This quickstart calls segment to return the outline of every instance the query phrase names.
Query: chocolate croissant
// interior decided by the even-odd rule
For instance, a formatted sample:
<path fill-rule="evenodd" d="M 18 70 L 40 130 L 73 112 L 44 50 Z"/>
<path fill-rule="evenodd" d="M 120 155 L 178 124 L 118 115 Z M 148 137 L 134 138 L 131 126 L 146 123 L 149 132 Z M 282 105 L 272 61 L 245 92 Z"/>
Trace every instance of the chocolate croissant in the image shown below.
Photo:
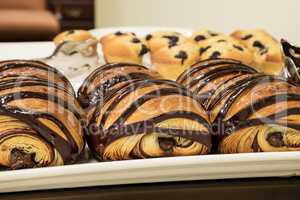
<path fill-rule="evenodd" d="M 87 141 L 96 158 L 103 160 L 120 160 L 127 159 L 186 155 L 205 154 L 210 151 L 211 144 L 210 125 L 208 121 L 208 117 L 201 105 L 188 90 L 172 81 L 149 79 L 133 81 L 119 89 L 111 90 L 109 95 L 104 98 L 104 101 L 98 101 L 93 109 L 89 109 L 87 114 L 89 124 L 88 128 Z M 90 76 L 89 82 L 101 84 L 101 80 L 95 81 Z"/>
<path fill-rule="evenodd" d="M 216 92 L 217 88 L 222 88 L 223 84 L 241 76 L 247 76 L 252 74 L 256 74 L 257 72 L 256 70 L 243 64 L 239 61 L 231 59 L 220 59 L 212 59 L 201 61 L 193 65 L 178 77 L 177 82 L 186 87 L 195 93 L 206 109 L 208 108 L 208 103 L 211 98 Z"/>
<path fill-rule="evenodd" d="M 98 101 L 103 101 L 106 96 L 110 93 L 114 91 L 120 90 L 124 86 L 128 85 L 134 81 L 148 79 L 155 79 L 160 78 L 160 75 L 156 72 L 147 68 L 144 66 L 132 63 L 115 63 L 111 64 L 106 64 L 93 71 L 85 80 L 81 86 L 78 91 L 78 98 L 80 103 L 83 108 L 92 107 L 96 105 Z"/>
<path fill-rule="evenodd" d="M 205 94 L 209 92 L 204 101 L 206 108 L 209 113 L 211 122 L 216 129 L 214 133 L 220 135 L 219 150 L 222 153 L 264 152 L 283 151 L 300 151 L 300 88 L 290 84 L 283 78 L 256 73 L 251 68 L 234 61 L 221 59 L 201 62 L 195 65 L 179 78 L 178 81 L 198 94 Z M 196 83 L 193 83 L 194 79 Z"/>
<path fill-rule="evenodd" d="M 27 60 L 11 60 L 0 62 L 0 161 L 0 165 L 6 168 L 15 169 L 51 166 L 67 164 L 75 162 L 77 158 L 84 148 L 83 131 L 83 127 L 81 121 L 83 118 L 83 113 L 75 97 L 75 94 L 71 85 L 67 79 L 55 69 L 41 62 Z"/>

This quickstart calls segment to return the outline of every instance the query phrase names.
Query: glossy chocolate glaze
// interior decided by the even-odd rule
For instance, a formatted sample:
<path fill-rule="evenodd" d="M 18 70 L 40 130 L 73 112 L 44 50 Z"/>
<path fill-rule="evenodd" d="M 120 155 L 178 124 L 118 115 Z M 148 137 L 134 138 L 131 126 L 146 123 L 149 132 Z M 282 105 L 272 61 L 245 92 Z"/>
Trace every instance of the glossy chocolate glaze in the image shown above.
<path fill-rule="evenodd" d="M 151 133 L 155 132 L 169 134 L 169 135 L 187 138 L 205 145 L 209 148 L 211 147 L 211 137 L 209 133 L 210 129 L 210 126 L 208 121 L 198 114 L 181 110 L 162 114 L 153 118 L 126 125 L 125 124 L 126 120 L 143 104 L 155 98 L 159 98 L 164 96 L 177 94 L 194 98 L 193 94 L 175 82 L 163 80 L 152 80 L 148 80 L 132 82 L 129 87 L 124 87 L 123 89 L 112 94 L 104 101 L 102 105 L 105 105 L 109 100 L 113 99 L 113 100 L 103 114 L 98 127 L 98 131 L 94 134 L 92 133 L 88 135 L 88 140 L 89 144 L 98 154 L 102 154 L 106 146 L 116 140 L 122 137 L 138 134 Z M 102 127 L 105 124 L 108 117 L 113 111 L 118 104 L 120 102 L 131 93 L 141 88 L 154 86 L 157 85 L 163 85 L 164 87 L 149 92 L 140 97 L 130 104 L 126 110 L 113 122 L 111 126 L 106 129 Z M 207 128 L 207 132 L 177 129 L 156 127 L 156 124 L 165 120 L 171 119 L 172 118 L 183 118 L 195 121 L 203 125 Z M 89 124 L 95 124 L 98 117 L 101 111 L 101 106 L 97 104 L 97 108 L 93 113 L 91 118 Z M 100 159 L 101 155 L 95 155 Z M 99 146 L 102 149 L 99 153 Z M 199 105 L 201 107 L 200 102 Z"/>
<path fill-rule="evenodd" d="M 118 95 L 110 105 L 106 111 L 103 115 L 103 116 L 100 123 L 103 124 L 104 124 L 109 114 L 118 104 L 123 99 L 131 93 L 140 88 L 145 88 L 143 87 L 151 86 L 154 84 L 160 85 L 164 84 L 166 85 L 178 87 L 184 91 L 183 87 L 178 85 L 176 82 L 163 80 L 152 80 L 148 79 L 150 80 L 140 81 L 136 82 L 131 84 L 130 87 L 127 87 L 122 90 L 121 90 L 119 94 L 117 92 L 114 94 L 109 98 L 107 98 L 107 100 L 111 99 L 113 96 L 118 94 Z M 107 103 L 104 100 L 103 104 Z M 96 115 L 98 115 L 97 112 Z"/>
<path fill-rule="evenodd" d="M 254 77 L 254 78 L 236 87 L 235 91 L 231 93 L 229 97 L 220 111 L 217 116 L 217 119 L 224 119 L 224 118 L 231 107 L 239 96 L 243 94 L 246 91 L 254 87 L 259 83 L 268 82 L 270 82 L 270 80 L 264 76 L 257 76 L 259 77 Z"/>
<path fill-rule="evenodd" d="M 18 137 L 18 132 L 25 134 L 33 135 L 44 143 L 50 145 L 51 159 L 54 159 L 54 148 L 59 152 L 63 159 L 65 164 L 72 163 L 76 160 L 79 150 L 75 140 L 64 122 L 61 121 L 53 114 L 46 112 L 40 112 L 35 109 L 15 107 L 8 105 L 11 101 L 27 99 L 49 101 L 65 109 L 64 111 L 70 111 L 78 121 L 79 120 L 83 119 L 82 113 L 80 113 L 75 104 L 74 92 L 72 88 L 67 86 L 70 85 L 68 80 L 55 69 L 38 61 L 13 60 L 9 61 L 0 62 L 0 73 L 6 70 L 11 70 L 10 74 L 0 78 L 0 91 L 11 90 L 15 88 L 20 89 L 13 92 L 7 93 L 0 95 L 0 115 L 9 116 L 26 124 L 31 129 L 21 130 L 17 128 L 1 134 L 2 139 L 3 138 L 9 135 Z M 31 68 L 31 70 L 43 70 L 47 72 L 53 72 L 53 77 L 59 77 L 66 85 L 58 84 L 42 78 L 37 75 L 28 75 L 18 74 L 17 69 L 21 68 Z M 20 167 L 30 165 L 30 161 L 29 157 L 21 152 L 16 152 L 16 154 L 12 155 L 11 159 L 17 158 L 20 159 L 24 158 L 24 164 L 22 160 L 16 161 L 15 165 L 10 167 Z M 42 118 L 50 121 L 58 127 L 65 135 L 66 139 L 61 136 L 41 121 Z M 49 88 L 62 92 L 61 94 L 67 94 L 74 99 L 74 101 L 67 101 L 55 95 L 57 92 L 50 94 L 46 93 Z M 35 91 L 34 87 L 42 87 L 47 88 L 44 93 Z M 45 164 L 50 164 L 54 160 L 50 160 Z M 26 86 L 26 91 L 20 91 L 25 89 Z"/>
<path fill-rule="evenodd" d="M 182 137 L 196 141 L 209 147 L 210 149 L 211 143 L 211 138 L 209 132 L 205 132 L 189 130 L 175 129 L 156 127 L 155 124 L 173 118 L 177 118 L 188 119 L 196 121 L 208 127 L 209 127 L 209 123 L 203 118 L 197 114 L 192 112 L 180 111 L 173 111 L 175 112 L 164 113 L 158 116 L 148 120 L 134 123 L 127 125 L 117 125 L 113 126 L 106 130 L 102 130 L 101 135 L 96 134 L 90 135 L 94 138 L 96 136 L 102 145 L 106 146 L 119 138 L 132 135 L 146 133 L 165 133 L 174 136 Z"/>
<path fill-rule="evenodd" d="M 8 61 L 4 61 L 0 62 L 0 73 L 1 73 L 7 70 L 17 69 L 24 68 L 30 68 L 42 70 L 47 72 L 47 73 L 51 72 L 52 73 L 57 77 L 58 77 L 63 81 L 70 86 L 72 85 L 71 84 L 65 76 L 61 74 L 58 70 L 45 64 L 45 63 L 39 61 L 27 60 L 12 60 Z M 74 90 L 73 92 L 75 93 Z M 73 87 L 69 87 L 71 88 Z"/>
<path fill-rule="evenodd" d="M 43 86 L 56 89 L 56 90 L 60 90 L 69 94 L 70 95 L 74 96 L 74 95 L 70 90 L 66 89 L 66 87 L 57 84 L 34 76 L 3 76 L 5 77 L 1 77 L 0 82 L 0 90 L 12 89 L 13 88 L 17 85 L 18 87 L 37 86 Z M 1 80 L 1 79 L 10 78 L 7 80 Z"/>
<path fill-rule="evenodd" d="M 208 110 L 212 110 L 217 104 L 221 102 L 223 98 L 224 98 L 228 95 L 233 93 L 233 92 L 238 90 L 241 89 L 250 82 L 253 81 L 258 81 L 261 79 L 259 78 L 264 78 L 264 75 L 259 74 L 255 75 L 257 74 L 250 76 L 244 79 L 240 80 L 235 83 L 230 85 L 231 86 L 226 87 L 218 94 L 210 101 L 210 105 L 208 106 Z"/>
<path fill-rule="evenodd" d="M 223 84 L 221 84 L 213 90 L 209 90 L 209 94 L 213 94 L 213 96 L 207 95 L 207 99 L 202 99 L 206 106 L 207 110 L 209 113 L 226 98 L 226 99 L 215 119 L 210 123 L 218 125 L 218 127 L 222 125 L 225 128 L 216 134 L 224 136 L 240 129 L 263 124 L 275 124 L 300 130 L 300 124 L 298 123 L 288 121 L 285 123 L 281 123 L 278 119 L 292 115 L 300 114 L 299 108 L 289 108 L 275 112 L 271 112 L 269 115 L 262 118 L 248 119 L 252 114 L 270 105 L 285 101 L 300 101 L 300 94 L 290 93 L 276 94 L 260 99 L 248 106 L 242 109 L 229 119 L 225 119 L 231 107 L 234 106 L 237 99 L 243 95 L 247 91 L 260 84 L 279 82 L 287 82 L 284 78 L 269 76 L 257 73 L 254 69 L 241 64 L 220 59 L 205 62 L 201 62 L 195 65 L 184 73 L 178 80 L 182 82 L 186 81 L 185 84 L 189 88 L 195 85 L 198 86 L 192 90 L 197 94 L 202 95 L 201 90 L 206 84 L 227 74 L 232 74 L 232 78 L 225 79 Z M 213 67 L 204 73 L 197 73 L 206 68 Z M 260 151 L 259 146 L 255 147 L 255 144 L 253 143 L 255 151 Z M 185 80 L 191 75 L 190 82 Z M 242 78 L 238 78 L 243 75 L 247 75 Z M 226 85 L 230 80 L 232 83 Z M 201 75 L 195 76 L 196 73 Z"/>
<path fill-rule="evenodd" d="M 42 123 L 36 118 L 40 116 L 35 116 L 33 113 L 16 108 L 4 108 L 2 105 L 0 108 L 0 114 L 10 116 L 19 120 L 31 127 L 31 128 L 37 132 L 48 142 L 55 148 L 56 148 L 63 158 L 66 163 L 71 162 L 75 161 L 74 160 L 72 153 L 72 149 L 69 143 L 48 127 Z"/>
<path fill-rule="evenodd" d="M 206 83 L 217 78 L 219 78 L 225 75 L 234 73 L 239 72 L 242 74 L 243 72 L 246 73 L 251 73 L 254 71 L 250 68 L 245 66 L 239 65 L 233 65 L 229 67 L 228 66 L 220 67 L 211 70 L 206 73 L 201 74 L 193 79 L 188 85 L 190 86 L 188 87 L 192 87 L 201 81 L 203 81 L 203 85 L 202 83 L 199 87 L 203 87 Z"/>
<path fill-rule="evenodd" d="M 75 96 L 75 92 L 70 82 L 69 81 L 61 72 L 54 68 L 42 62 L 34 60 L 9 60 L 7 61 L 1 61 L 0 64 L 0 74 L 3 73 L 5 73 L 5 71 L 10 71 L 15 69 L 17 69 L 15 70 L 24 68 L 28 71 L 29 69 L 26 68 L 32 68 L 32 70 L 41 70 L 51 75 L 53 74 L 53 77 L 57 77 L 61 80 L 62 80 L 64 84 L 66 84 L 67 87 L 66 87 L 73 96 Z M 17 76 L 19 75 L 17 74 L 16 74 Z"/>
<path fill-rule="evenodd" d="M 190 77 L 191 77 L 196 73 L 204 69 L 220 65 L 227 65 L 225 66 L 237 64 L 242 65 L 240 61 L 238 61 L 230 59 L 216 59 L 212 60 L 208 59 L 209 60 L 200 61 L 191 66 L 191 67 L 184 72 L 178 77 L 177 82 L 182 83 L 187 79 Z M 257 71 L 253 69 L 253 73 Z"/>
<path fill-rule="evenodd" d="M 123 83 L 133 80 L 140 80 L 153 78 L 148 74 L 140 70 L 148 70 L 146 67 L 141 65 L 129 63 L 115 63 L 113 64 L 108 64 L 104 65 L 97 69 L 89 75 L 81 86 L 78 91 L 78 99 L 80 103 L 83 108 L 86 108 L 90 106 L 96 105 L 99 100 L 100 99 L 104 99 L 107 94 L 108 93 L 109 93 L 112 87 L 120 83 L 125 82 Z M 112 70 L 116 68 L 120 68 L 121 69 L 122 67 L 127 68 L 136 68 L 136 72 L 132 72 L 128 74 L 127 75 L 125 70 L 123 75 L 118 74 L 117 76 L 113 76 L 112 78 L 108 80 L 104 79 L 105 81 L 99 83 L 95 83 L 94 81 L 97 77 L 106 72 L 110 70 Z M 88 92 L 89 87 L 94 84 L 98 85 L 92 90 L 94 91 Z"/>

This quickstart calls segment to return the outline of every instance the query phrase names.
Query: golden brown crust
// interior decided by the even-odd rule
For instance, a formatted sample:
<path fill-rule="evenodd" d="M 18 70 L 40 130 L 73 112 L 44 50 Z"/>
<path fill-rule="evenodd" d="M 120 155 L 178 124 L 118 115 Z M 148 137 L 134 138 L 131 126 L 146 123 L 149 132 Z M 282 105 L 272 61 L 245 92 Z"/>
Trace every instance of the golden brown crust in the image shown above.
<path fill-rule="evenodd" d="M 166 47 L 162 48 L 155 52 L 152 52 L 151 56 L 152 62 L 154 66 L 154 69 L 160 73 L 164 78 L 172 80 L 176 80 L 177 77 L 187 68 L 196 62 L 200 59 L 197 45 L 191 42 L 186 42 L 186 43 L 175 46 L 171 48 Z"/>
<path fill-rule="evenodd" d="M 200 29 L 195 31 L 194 31 L 190 37 L 190 39 L 199 44 L 200 44 L 208 39 L 219 36 L 224 36 L 224 34 L 222 33 L 217 32 L 206 29 Z"/>
<path fill-rule="evenodd" d="M 214 127 L 219 128 L 214 133 L 220 135 L 219 152 L 224 153 L 266 152 L 277 151 L 299 151 L 300 147 L 300 115 L 299 110 L 300 94 L 299 96 L 300 88 L 290 84 L 280 77 L 269 76 L 264 74 L 255 72 L 254 70 L 236 61 L 220 59 L 199 62 L 179 77 L 178 82 L 186 86 L 192 91 L 202 98 L 202 102 L 206 109 L 210 114 L 210 121 Z"/>
<path fill-rule="evenodd" d="M 177 32 L 159 31 L 158 32 L 154 32 L 147 35 L 146 35 L 145 39 L 149 48 L 151 52 L 155 52 L 162 48 L 167 48 L 165 47 L 171 48 L 178 45 L 182 44 L 190 40 L 188 38 L 182 34 Z"/>
<path fill-rule="evenodd" d="M 216 36 L 211 38 L 204 41 L 199 44 L 200 48 L 199 50 L 201 58 L 201 60 L 204 60 L 214 58 L 225 58 L 238 60 L 246 64 L 253 64 L 253 55 L 251 51 L 250 51 L 242 44 L 237 40 L 228 36 L 222 35 L 220 36 Z"/>
<path fill-rule="evenodd" d="M 137 37 L 134 33 L 128 32 L 115 32 L 117 33 L 112 33 L 105 36 L 100 39 L 100 43 L 101 43 L 104 56 L 105 59 L 107 63 L 112 63 L 125 62 L 130 63 L 141 64 L 142 62 L 143 55 L 147 53 L 148 49 L 143 40 Z"/>
<path fill-rule="evenodd" d="M 1 75 L 0 82 L 0 96 L 1 100 L 0 113 L 0 165 L 13 169 L 39 167 L 61 165 L 75 162 L 77 158 L 84 148 L 83 129 L 81 122 L 84 119 L 83 112 L 76 99 L 73 89 L 67 79 L 56 70 L 47 65 L 37 61 L 16 60 L 0 61 L 0 71 Z"/>
<path fill-rule="evenodd" d="M 261 29 L 253 29 L 249 30 L 238 30 L 232 33 L 231 36 L 237 39 L 246 46 L 249 50 L 253 52 L 254 56 L 255 64 L 259 70 L 263 72 L 267 72 L 267 74 L 272 74 L 279 75 L 282 69 L 275 66 L 278 65 L 283 65 L 283 56 L 281 50 L 280 43 L 273 37 L 265 31 Z"/>
<path fill-rule="evenodd" d="M 102 160 L 116 160 L 169 156 L 205 154 L 209 152 L 211 144 L 210 128 L 207 114 L 199 103 L 189 91 L 172 81 L 160 80 L 155 80 L 156 76 L 152 71 L 146 72 L 147 68 L 135 66 L 131 66 L 126 65 L 117 67 L 121 72 L 120 67 L 125 69 L 121 71 L 123 75 L 127 73 L 126 77 L 129 77 L 132 72 L 142 71 L 144 75 L 151 75 L 151 77 L 145 77 L 143 80 L 133 79 L 118 89 L 113 91 L 102 101 L 97 101 L 88 111 L 89 130 L 94 130 L 87 135 L 89 145 L 96 157 Z M 93 88 L 99 88 L 104 83 L 97 78 L 97 76 L 89 77 L 89 82 L 94 84 Z M 112 72 L 111 66 L 107 65 L 105 72 Z M 118 75 L 116 71 L 111 75 Z"/>
<path fill-rule="evenodd" d="M 83 30 L 69 30 L 61 33 L 54 37 L 53 42 L 56 44 L 54 45 L 59 45 L 61 43 L 67 41 L 73 41 L 80 42 L 85 41 L 89 39 L 92 39 L 96 40 L 96 39 L 89 31 Z"/>
<path fill-rule="evenodd" d="M 162 77 L 158 73 L 145 67 L 141 65 L 130 63 L 115 63 L 113 64 L 108 64 L 101 66 L 87 77 L 79 89 L 78 93 L 78 97 L 81 104 L 84 108 L 90 107 L 89 109 L 97 103 L 97 100 L 101 99 L 104 100 L 112 91 L 119 90 L 130 83 L 134 81 L 148 79 L 159 79 Z"/>

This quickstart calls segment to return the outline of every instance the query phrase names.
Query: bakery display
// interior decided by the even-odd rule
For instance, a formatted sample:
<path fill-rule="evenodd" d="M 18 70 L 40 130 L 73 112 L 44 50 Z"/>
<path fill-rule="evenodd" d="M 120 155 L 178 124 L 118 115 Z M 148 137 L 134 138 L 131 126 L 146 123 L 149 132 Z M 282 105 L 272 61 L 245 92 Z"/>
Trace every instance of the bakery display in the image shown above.
<path fill-rule="evenodd" d="M 208 117 L 201 105 L 191 93 L 183 87 L 172 81 L 153 79 L 155 75 L 150 72 L 145 72 L 146 68 L 139 67 L 143 72 L 144 80 L 130 81 L 130 84 L 123 84 L 122 87 L 115 90 L 110 89 L 110 93 L 106 95 L 103 101 L 99 101 L 95 104 L 91 99 L 92 108 L 87 110 L 88 121 L 90 133 L 87 136 L 87 143 L 97 159 L 104 160 L 118 160 L 170 156 L 181 156 L 188 155 L 207 154 L 210 150 L 211 145 L 210 126 L 208 121 Z M 99 78 L 99 76 L 90 76 L 86 82 L 93 83 L 94 88 L 100 88 L 103 83 L 101 80 L 91 80 Z M 132 76 L 130 67 L 126 67 L 127 77 Z M 102 69 L 108 68 L 105 65 Z M 134 70 L 138 69 L 135 65 Z M 152 77 L 148 78 L 150 73 Z"/>
<path fill-rule="evenodd" d="M 211 153 L 227 153 L 296 151 L 300 149 L 298 114 L 300 97 L 298 94 L 300 89 L 296 85 L 300 83 L 299 66 L 300 50 L 283 39 L 280 44 L 270 35 L 262 30 L 238 30 L 230 35 L 203 29 L 186 34 L 171 31 L 151 32 L 147 34 L 137 35 L 129 31 L 118 31 L 104 35 L 98 39 L 87 31 L 77 30 L 63 32 L 53 39 L 56 48 L 52 55 L 35 60 L 14 60 L 0 61 L 0 166 L 9 169 L 16 169 L 63 165 L 75 163 L 82 154 L 86 138 L 91 153 L 100 161 L 176 156 L 200 155 Z M 145 65 L 145 59 L 149 59 L 149 64 Z"/>
<path fill-rule="evenodd" d="M 151 52 L 151 60 L 153 65 L 153 69 L 155 70 L 162 75 L 165 79 L 176 80 L 177 77 L 186 69 L 191 65 L 196 62 L 200 59 L 199 55 L 198 46 L 195 44 L 191 42 L 185 42 L 187 43 L 180 44 L 175 46 L 171 48 L 167 47 L 162 48 L 155 52 Z"/>
<path fill-rule="evenodd" d="M 252 68 L 242 64 L 238 61 L 222 59 L 213 59 L 197 63 L 179 77 L 178 82 L 195 92 L 202 100 L 202 102 L 209 114 L 210 121 L 214 127 L 214 134 L 220 136 L 219 149 L 220 153 L 270 152 L 271 151 L 295 151 L 300 150 L 299 139 L 300 127 L 299 114 L 300 88 L 290 84 L 284 78 L 257 73 Z"/>
<path fill-rule="evenodd" d="M 83 150 L 84 147 L 82 119 L 84 119 L 82 110 L 77 102 L 75 94 L 71 85 L 67 79 L 57 70 L 39 61 L 27 60 L 8 60 L 0 62 L 0 97 L 1 101 L 0 110 L 0 166 L 11 169 L 19 169 L 61 165 L 74 163 Z"/>
<path fill-rule="evenodd" d="M 140 64 L 142 63 L 143 55 L 147 53 L 149 50 L 144 41 L 133 33 L 129 32 L 122 32 L 118 31 L 118 32 L 113 33 L 103 36 L 100 40 L 104 57 L 106 62 L 109 63 L 122 62 L 126 62 Z"/>
<path fill-rule="evenodd" d="M 267 74 L 275 75 L 279 75 L 282 71 L 283 65 L 283 56 L 280 45 L 279 41 L 278 41 L 268 33 L 261 29 L 251 29 L 247 30 L 238 30 L 232 33 L 231 36 L 237 39 L 242 43 L 250 50 L 253 52 L 254 56 L 255 66 L 258 70 Z"/>
<path fill-rule="evenodd" d="M 139 80 L 150 79 L 159 79 L 160 75 L 156 72 L 145 67 L 141 65 L 130 63 L 114 63 L 112 64 L 106 64 L 100 67 L 91 73 L 85 80 L 81 86 L 78 91 L 78 98 L 83 108 L 88 109 L 86 108 L 92 109 L 92 107 L 96 105 L 99 101 L 103 101 L 111 92 L 120 90 L 121 88 L 130 84 L 135 81 Z"/>
<path fill-rule="evenodd" d="M 87 40 L 93 40 L 97 39 L 88 31 L 84 30 L 67 30 L 69 31 L 65 31 L 55 36 L 53 40 L 54 44 L 57 46 L 64 42 L 83 42 Z"/>

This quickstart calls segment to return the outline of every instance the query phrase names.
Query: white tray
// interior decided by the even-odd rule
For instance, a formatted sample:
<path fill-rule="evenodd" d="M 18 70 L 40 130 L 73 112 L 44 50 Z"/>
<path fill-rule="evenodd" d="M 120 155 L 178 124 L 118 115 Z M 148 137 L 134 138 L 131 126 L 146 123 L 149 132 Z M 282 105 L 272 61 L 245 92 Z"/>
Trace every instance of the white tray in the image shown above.
<path fill-rule="evenodd" d="M 47 189 L 80 187 L 138 183 L 162 182 L 217 179 L 259 177 L 283 177 L 298 176 L 300 173 L 300 152 L 283 152 L 281 153 L 260 153 L 221 155 L 211 155 L 165 158 L 158 158 L 139 160 L 119 161 L 96 163 L 81 164 L 57 167 L 0 172 L 0 192 L 10 192 Z"/>
<path fill-rule="evenodd" d="M 99 163 L 92 162 L 85 164 L 78 164 L 66 166 L 10 171 L 0 171 L 0 193 L 21 191 L 51 189 L 93 186 L 124 184 L 177 181 L 200 180 L 235 178 L 264 177 L 283 177 L 296 176 L 300 175 L 300 152 L 283 152 L 279 153 L 254 153 L 244 154 L 191 156 L 185 157 L 160 158 L 139 160 L 122 161 L 118 161 Z M 51 42 L 39 42 L 37 43 L 0 43 L 0 59 L 25 58 L 31 58 L 44 57 L 52 53 L 54 46 Z M 93 30 L 92 33 L 98 37 L 106 33 L 119 30 L 126 31 L 132 31 L 142 35 L 157 30 L 166 30 L 158 27 L 138 28 L 124 27 L 114 28 Z M 178 29 L 174 28 L 170 30 L 178 31 L 189 34 L 191 30 Z"/>

